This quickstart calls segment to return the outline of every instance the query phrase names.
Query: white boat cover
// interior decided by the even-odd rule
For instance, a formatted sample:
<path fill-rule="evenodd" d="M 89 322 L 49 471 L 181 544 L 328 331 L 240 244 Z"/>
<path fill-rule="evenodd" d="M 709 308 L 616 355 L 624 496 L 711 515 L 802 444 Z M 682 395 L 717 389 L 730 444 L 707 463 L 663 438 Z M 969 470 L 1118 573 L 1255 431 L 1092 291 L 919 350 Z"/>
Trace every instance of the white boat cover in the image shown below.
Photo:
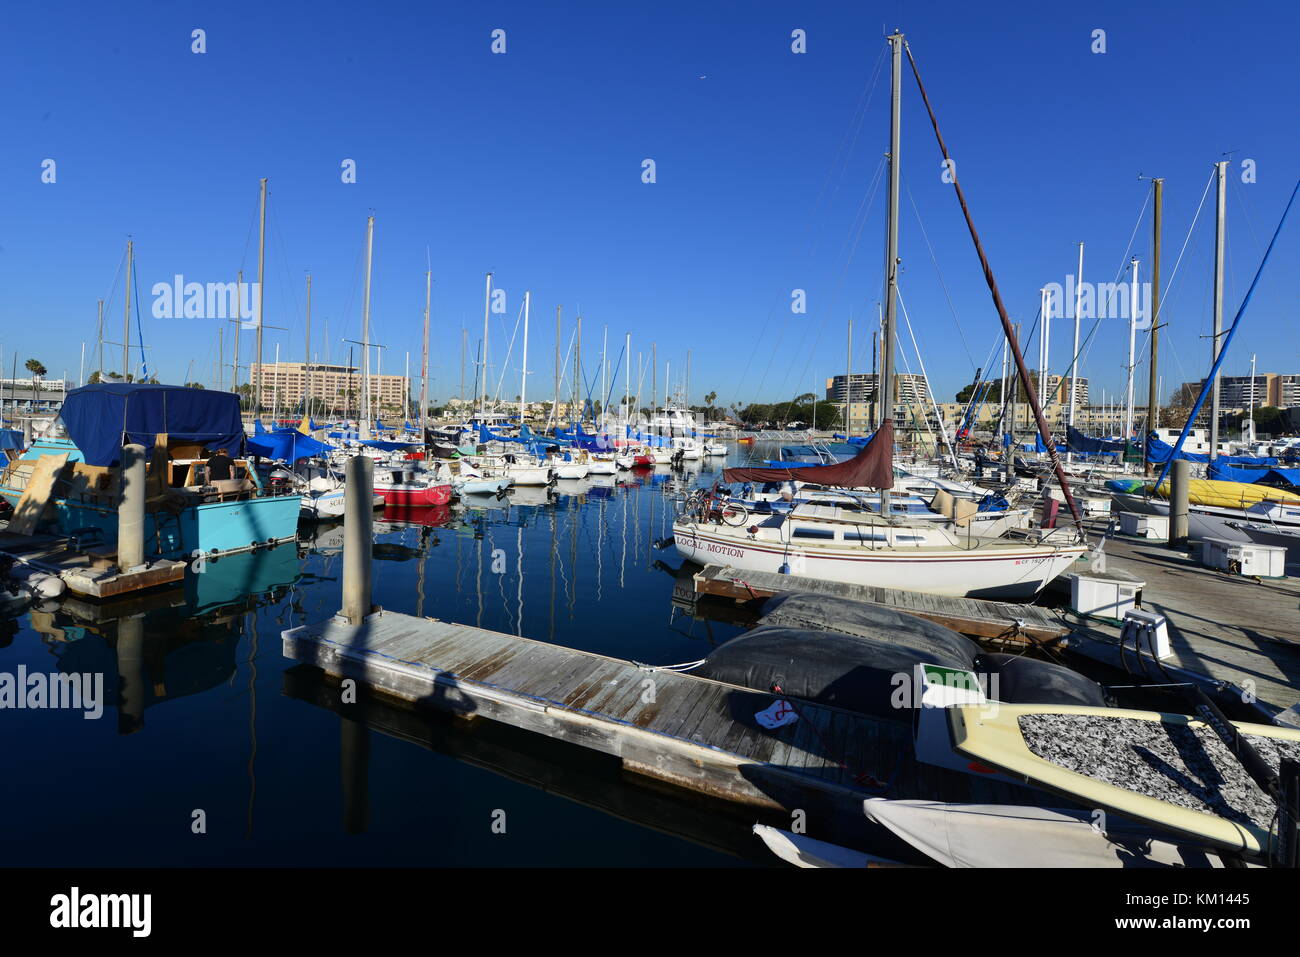
<path fill-rule="evenodd" d="M 878 862 L 882 860 L 860 852 L 765 825 L 754 824 L 752 830 L 778 858 L 802 868 L 865 868 L 872 862 Z"/>
<path fill-rule="evenodd" d="M 1114 868 L 1137 867 L 1223 867 L 1219 856 L 1196 847 L 1167 841 L 1137 827 L 1103 831 L 1094 826 L 1089 812 L 1027 806 L 960 804 L 928 801 L 869 798 L 863 803 L 866 815 L 924 854 L 947 867 L 1044 867 Z"/>

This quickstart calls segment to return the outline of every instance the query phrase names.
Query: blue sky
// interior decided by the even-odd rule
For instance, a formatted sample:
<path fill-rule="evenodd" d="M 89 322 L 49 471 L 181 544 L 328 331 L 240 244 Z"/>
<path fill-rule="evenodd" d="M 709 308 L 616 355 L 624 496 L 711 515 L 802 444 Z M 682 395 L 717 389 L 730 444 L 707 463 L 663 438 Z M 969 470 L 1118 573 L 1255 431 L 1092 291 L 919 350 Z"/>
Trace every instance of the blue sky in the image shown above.
<path fill-rule="evenodd" d="M 361 329 L 361 255 L 367 214 L 376 215 L 372 318 L 385 372 L 418 367 L 426 255 L 434 273 L 432 396 L 446 399 L 458 391 L 461 325 L 479 340 L 485 271 L 507 292 L 507 315 L 493 317 L 492 380 L 507 366 L 503 396 L 517 395 L 519 360 L 504 353 L 525 288 L 533 291 L 529 392 L 540 397 L 552 391 L 555 305 L 564 305 L 565 346 L 581 309 L 588 376 L 606 324 L 615 357 L 626 332 L 647 362 L 652 341 L 678 380 L 691 353 L 693 401 L 716 389 L 720 404 L 788 398 L 846 367 L 846 320 L 856 319 L 854 369 L 866 369 L 881 280 L 885 188 L 873 186 L 887 142 L 888 79 L 883 34 L 896 25 L 909 36 L 1012 317 L 1032 322 L 1042 286 L 1074 272 L 1078 241 L 1086 242 L 1085 279 L 1115 280 L 1149 188 L 1138 174 L 1165 176 L 1163 392 L 1207 368 L 1214 195 L 1209 196 L 1172 286 L 1169 279 L 1215 161 L 1230 151 L 1227 312 L 1231 318 L 1300 170 L 1294 4 L 1275 2 L 1233 10 L 1207 3 L 1054 5 L 750 3 L 166 3 L 24 5 L 8 11 L 0 45 L 5 140 L 0 149 L 0 338 L 6 375 L 14 353 L 76 378 L 82 341 L 93 349 L 96 301 L 111 289 L 128 234 L 135 238 L 148 364 L 165 381 L 210 380 L 217 346 L 216 320 L 151 318 L 149 287 L 178 273 L 198 283 L 255 276 L 258 178 L 270 178 L 266 310 L 266 357 L 302 358 L 305 272 L 313 273 L 314 353 L 340 360 Z M 987 358 L 998 323 L 914 83 L 905 71 L 901 291 L 935 391 L 948 399 Z M 1295 330 L 1300 224 L 1289 225 L 1224 371 L 1244 374 L 1255 351 L 1261 372 L 1300 372 Z M 1122 320 L 1104 320 L 1083 367 L 1096 398 L 1122 390 L 1127 332 Z M 1052 367 L 1068 363 L 1068 322 L 1054 324 Z M 121 281 L 107 319 L 111 340 L 121 336 Z M 1149 261 L 1149 209 L 1130 253 Z M 790 312 L 794 288 L 807 290 L 807 314 Z M 506 30 L 506 54 L 490 53 L 492 29 Z M 793 29 L 807 31 L 807 54 L 791 53 Z M 207 53 L 191 53 L 192 29 L 206 30 Z M 1255 161 L 1258 182 L 1240 183 L 1241 160 Z M 341 182 L 342 160 L 356 160 L 357 183 Z M 41 162 L 56 160 L 57 182 L 41 182 Z M 643 159 L 655 160 L 657 182 L 641 182 Z M 1090 52 L 1097 28 L 1106 30 L 1106 53 Z M 108 347 L 107 367 L 120 366 L 120 349 Z"/>

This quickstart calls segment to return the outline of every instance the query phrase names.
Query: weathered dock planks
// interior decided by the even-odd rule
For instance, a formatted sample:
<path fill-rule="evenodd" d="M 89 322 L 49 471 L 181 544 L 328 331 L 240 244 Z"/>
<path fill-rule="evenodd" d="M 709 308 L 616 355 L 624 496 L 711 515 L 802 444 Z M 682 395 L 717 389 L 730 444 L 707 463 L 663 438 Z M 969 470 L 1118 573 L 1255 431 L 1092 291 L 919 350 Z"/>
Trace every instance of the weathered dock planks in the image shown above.
<path fill-rule="evenodd" d="M 1051 642 L 1069 633 L 1069 626 L 1050 610 L 1036 606 L 976 599 L 948 597 L 862 585 L 855 585 L 800 576 L 738 570 L 711 563 L 693 577 L 697 593 L 731 598 L 743 601 L 766 598 L 778 593 L 792 591 L 846 598 L 922 617 L 969 636 L 1020 644 Z"/>
<path fill-rule="evenodd" d="M 380 611 L 355 627 L 336 617 L 319 624 L 289 629 L 282 634 L 284 656 L 314 666 L 338 678 L 354 678 L 389 696 L 465 716 L 483 717 L 619 757 L 626 769 L 731 802 L 835 818 L 838 825 L 861 827 L 863 798 L 880 795 L 1016 804 L 1034 800 L 1035 791 L 915 763 L 909 725 L 809 703 L 799 703 L 800 721 L 774 730 L 762 729 L 753 716 L 776 700 L 774 695 L 676 672 L 457 624 Z"/>
<path fill-rule="evenodd" d="M 1125 570 L 1147 582 L 1141 596 L 1143 608 L 1166 616 L 1173 655 L 1162 664 L 1230 683 L 1253 693 L 1259 701 L 1283 710 L 1300 703 L 1300 579 L 1257 581 L 1204 568 L 1185 550 L 1171 550 L 1162 542 L 1116 537 L 1106 542 L 1107 568 Z M 1109 663 L 1117 662 L 1119 627 L 1087 619 L 1071 629 L 1086 640 L 1071 640 L 1071 649 Z"/>

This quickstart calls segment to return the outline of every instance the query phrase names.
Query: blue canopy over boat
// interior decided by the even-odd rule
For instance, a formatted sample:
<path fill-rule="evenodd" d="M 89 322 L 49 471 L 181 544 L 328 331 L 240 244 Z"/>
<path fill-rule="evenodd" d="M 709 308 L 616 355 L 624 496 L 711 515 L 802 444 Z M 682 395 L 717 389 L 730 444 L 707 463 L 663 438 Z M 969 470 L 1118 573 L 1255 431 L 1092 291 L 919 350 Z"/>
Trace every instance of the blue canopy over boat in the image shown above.
<path fill-rule="evenodd" d="M 69 436 L 84 455 L 87 465 L 112 466 L 119 463 L 122 446 L 131 442 L 151 449 L 158 434 L 166 434 L 172 440 L 198 443 L 210 449 L 221 448 L 238 455 L 244 450 L 245 434 L 240 415 L 240 398 L 233 393 L 168 385 L 136 383 L 96 383 L 73 390 L 65 397 L 60 414 Z"/>
<path fill-rule="evenodd" d="M 1067 442 L 1069 451 L 1080 454 L 1123 455 L 1126 451 L 1126 443 L 1122 441 L 1109 440 L 1086 435 L 1073 426 L 1067 425 Z"/>
<path fill-rule="evenodd" d="M 247 449 L 250 454 L 288 462 L 293 462 L 300 459 L 328 454 L 334 447 L 316 440 L 293 429 L 286 429 L 258 435 L 246 441 Z"/>
<path fill-rule="evenodd" d="M 20 450 L 24 449 L 23 438 L 23 432 L 16 430 L 0 429 L 0 451 L 9 449 Z"/>
<path fill-rule="evenodd" d="M 421 443 L 396 441 L 374 440 L 363 440 L 360 444 L 369 447 L 379 449 L 383 451 L 394 451 L 412 448 L 417 446 Z"/>
<path fill-rule="evenodd" d="M 1207 477 L 1214 480 L 1295 488 L 1300 486 L 1300 468 L 1281 468 L 1251 469 L 1222 464 L 1222 456 L 1208 466 Z"/>
<path fill-rule="evenodd" d="M 1156 437 L 1155 433 L 1149 433 L 1147 437 L 1147 457 L 1152 463 L 1161 464 L 1168 462 L 1175 448 Z M 1225 465 L 1240 465 L 1266 468 L 1276 466 L 1279 461 L 1273 457 L 1229 456 L 1217 455 L 1214 462 Z M 1205 463 L 1209 461 L 1209 455 L 1182 451 L 1175 457 L 1198 463 Z"/>

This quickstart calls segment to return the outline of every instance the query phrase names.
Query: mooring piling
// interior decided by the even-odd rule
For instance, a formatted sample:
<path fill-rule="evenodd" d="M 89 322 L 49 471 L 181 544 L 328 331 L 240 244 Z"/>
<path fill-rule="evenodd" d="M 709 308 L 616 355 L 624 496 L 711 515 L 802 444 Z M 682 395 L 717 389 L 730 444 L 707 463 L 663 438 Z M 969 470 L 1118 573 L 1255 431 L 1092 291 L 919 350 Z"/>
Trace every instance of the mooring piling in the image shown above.
<path fill-rule="evenodd" d="M 345 500 L 343 593 L 341 615 L 354 625 L 359 625 L 371 611 L 373 514 L 373 461 L 365 455 L 356 455 L 347 462 Z"/>

